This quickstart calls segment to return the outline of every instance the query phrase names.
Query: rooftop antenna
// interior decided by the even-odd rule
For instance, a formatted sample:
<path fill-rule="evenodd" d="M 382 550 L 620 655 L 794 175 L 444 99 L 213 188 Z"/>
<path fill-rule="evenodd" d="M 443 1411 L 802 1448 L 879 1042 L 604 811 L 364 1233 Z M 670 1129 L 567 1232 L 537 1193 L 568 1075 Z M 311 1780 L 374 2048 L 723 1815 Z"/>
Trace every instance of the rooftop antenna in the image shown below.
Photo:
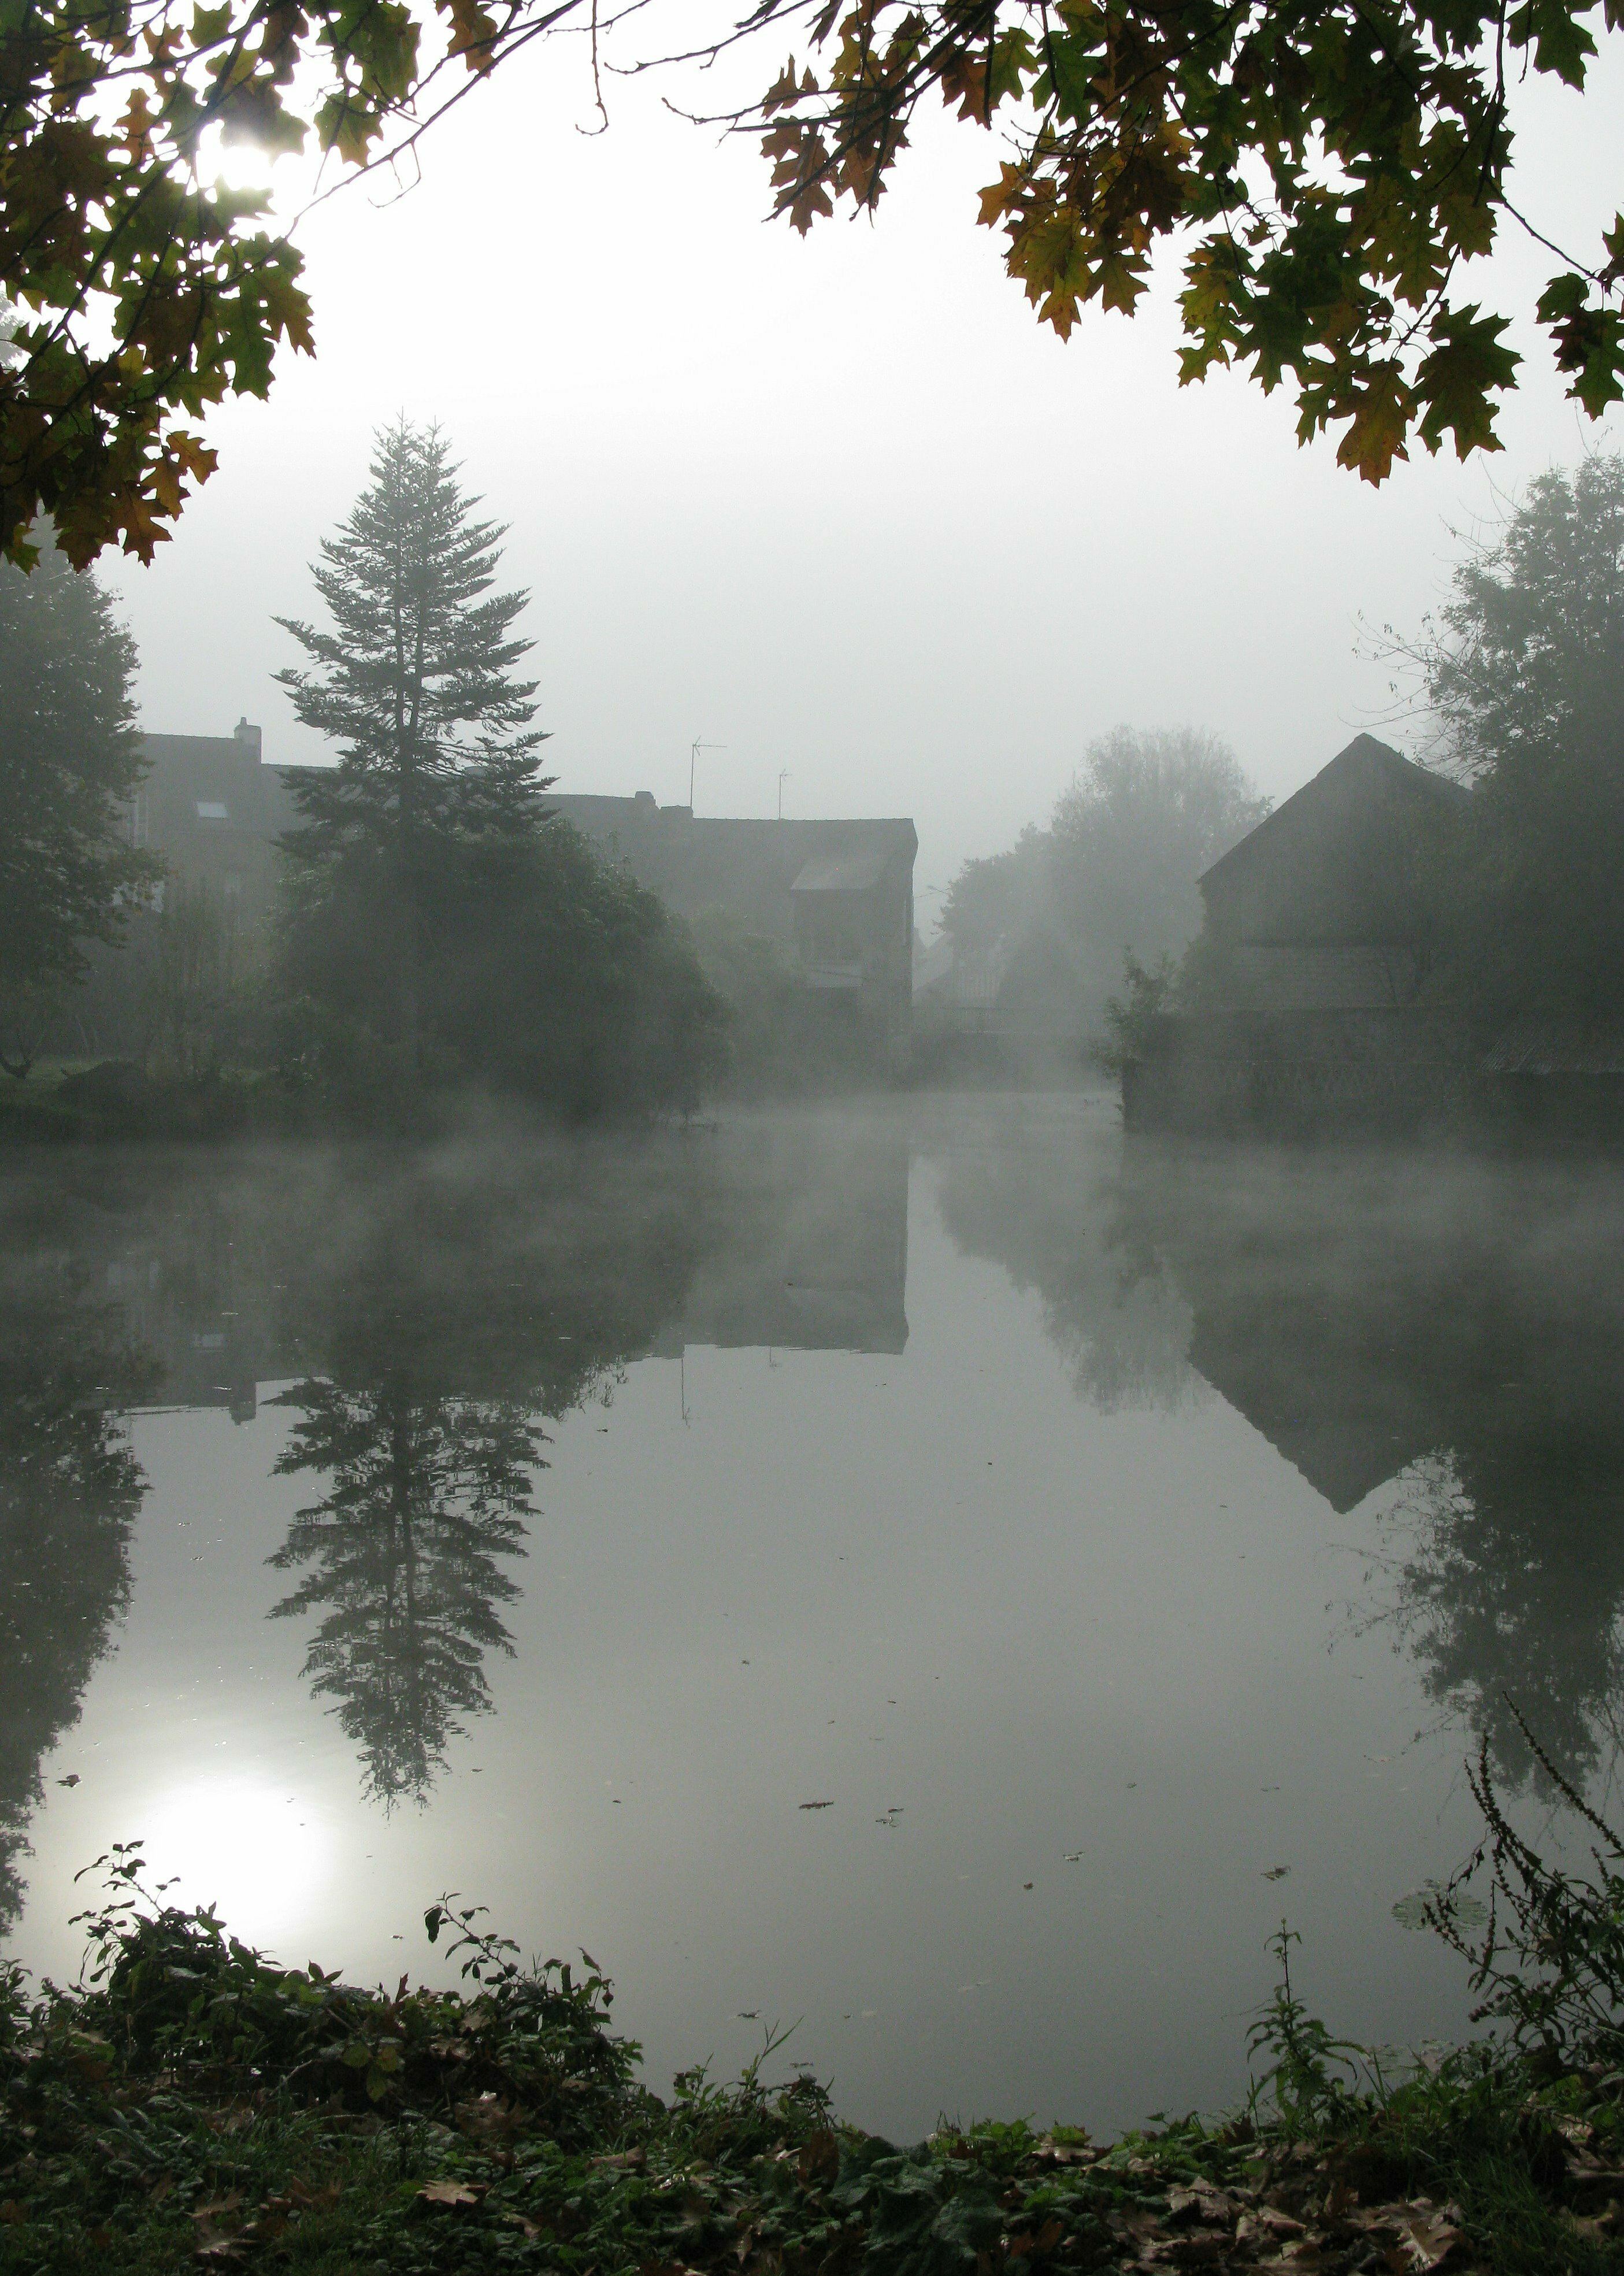
<path fill-rule="evenodd" d="M 790 770 L 786 769 L 780 769 L 778 778 L 778 819 L 781 822 L 783 818 L 783 787 L 785 781 L 790 778 Z"/>
<path fill-rule="evenodd" d="M 691 815 L 693 811 L 694 800 L 694 778 L 697 757 L 701 750 L 724 749 L 729 747 L 704 742 L 696 737 L 691 746 L 690 761 L 690 793 L 688 805 Z"/>

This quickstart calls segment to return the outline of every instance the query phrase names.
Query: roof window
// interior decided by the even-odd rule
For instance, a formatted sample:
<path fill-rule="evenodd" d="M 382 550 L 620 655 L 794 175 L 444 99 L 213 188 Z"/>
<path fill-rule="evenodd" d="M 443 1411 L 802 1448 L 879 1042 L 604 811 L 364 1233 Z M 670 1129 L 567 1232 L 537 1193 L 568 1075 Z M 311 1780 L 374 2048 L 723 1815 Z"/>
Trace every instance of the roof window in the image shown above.
<path fill-rule="evenodd" d="M 224 821 L 229 819 L 227 806 L 222 802 L 199 800 L 196 803 L 196 814 L 200 819 L 209 821 Z"/>

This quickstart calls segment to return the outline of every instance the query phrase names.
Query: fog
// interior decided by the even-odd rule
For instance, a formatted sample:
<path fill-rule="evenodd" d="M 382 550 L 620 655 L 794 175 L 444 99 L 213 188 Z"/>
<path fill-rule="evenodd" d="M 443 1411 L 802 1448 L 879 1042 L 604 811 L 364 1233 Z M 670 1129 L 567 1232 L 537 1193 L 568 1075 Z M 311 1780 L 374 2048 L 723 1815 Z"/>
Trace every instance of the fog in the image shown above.
<path fill-rule="evenodd" d="M 269 758 L 324 756 L 269 679 L 292 654 L 270 616 L 309 611 L 306 564 L 362 485 L 372 429 L 397 413 L 444 422 L 489 511 L 512 525 L 504 573 L 535 594 L 526 622 L 559 787 L 687 799 L 689 745 L 705 740 L 694 797 L 702 814 L 770 815 L 782 769 L 789 815 L 912 814 L 919 825 L 921 916 L 964 858 L 998 850 L 1048 809 L 1095 732 L 1192 719 L 1226 736 L 1266 792 L 1290 792 L 1388 703 L 1385 674 L 1358 656 L 1360 617 L 1412 628 L 1445 588 L 1459 541 L 1538 469 L 1624 434 L 1618 410 L 1594 428 L 1565 398 L 1544 338 L 1519 324 L 1510 336 L 1528 359 L 1493 460 L 1419 459 L 1377 492 L 1335 467 L 1333 438 L 1299 451 L 1292 405 L 1232 374 L 1181 392 L 1176 383 L 1176 262 L 1135 322 L 1089 311 L 1067 346 L 1040 328 L 973 214 L 997 141 L 941 120 L 925 125 L 874 225 L 836 218 L 801 240 L 766 221 L 766 170 L 748 143 L 725 146 L 671 114 L 652 81 L 608 81 L 610 130 L 598 135 L 583 57 L 569 42 L 511 64 L 429 136 L 410 193 L 353 187 L 316 209 L 301 228 L 315 303 L 318 360 L 283 358 L 269 405 L 233 404 L 208 421 L 223 463 L 152 568 L 113 569 L 142 653 L 141 714 L 149 730 L 221 734 L 243 713 L 264 724 Z M 1607 49 L 1582 100 L 1546 85 L 1518 90 L 1519 201 L 1549 235 L 1583 245 L 1611 209 L 1624 114 L 1624 58 Z M 1552 261 L 1510 224 L 1481 295 L 1506 310 L 1529 306 Z"/>
<path fill-rule="evenodd" d="M 563 1142 L 486 1120 L 433 1146 L 147 1149 L 14 1161 L 1 1185 L 4 1557 L 27 1584 L 8 1635 L 0 1895 L 19 1957 L 61 1975 L 78 1959 L 73 1873 L 113 1840 L 143 1837 L 156 1869 L 286 1961 L 311 1954 L 362 1980 L 429 1969 L 420 1916 L 448 1885 L 476 1896 L 528 1953 L 590 1948 L 613 1973 L 652 2085 L 708 2056 L 730 2073 L 777 2019 L 852 2120 L 912 2136 L 948 2112 L 1019 2111 L 1116 2127 L 1155 2107 L 1232 2105 L 1244 2087 L 1244 2024 L 1272 1980 L 1264 1939 L 1288 1908 L 1317 2010 L 1360 2039 L 1408 2043 L 1465 2028 L 1464 1969 L 1392 1907 L 1461 1861 L 1478 1831 L 1461 1764 L 1483 1734 L 1520 1823 L 1563 1840 L 1499 1694 L 1514 1680 L 1560 1767 L 1603 1794 L 1618 1767 L 1620 1615 L 1618 1181 L 1605 1166 L 1489 1164 L 1415 1150 L 1173 1149 L 1125 1142 L 1105 1097 L 882 1101 L 732 1114 L 688 1131 Z"/>

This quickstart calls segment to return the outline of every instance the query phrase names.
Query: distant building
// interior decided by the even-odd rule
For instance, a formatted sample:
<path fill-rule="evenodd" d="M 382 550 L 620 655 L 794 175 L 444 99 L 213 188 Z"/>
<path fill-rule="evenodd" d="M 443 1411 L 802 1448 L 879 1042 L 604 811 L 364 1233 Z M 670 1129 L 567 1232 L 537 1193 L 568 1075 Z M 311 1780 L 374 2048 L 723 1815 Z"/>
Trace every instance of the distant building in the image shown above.
<path fill-rule="evenodd" d="M 907 1025 L 912 995 L 913 876 L 918 838 L 911 819 L 764 820 L 695 817 L 687 806 L 659 806 L 649 792 L 628 797 L 549 793 L 548 805 L 687 919 L 725 908 L 752 930 L 777 940 L 793 953 L 808 986 L 847 997 L 857 1009 L 894 1034 Z"/>
<path fill-rule="evenodd" d="M 161 853 L 178 876 L 206 882 L 247 925 L 258 925 L 270 907 L 275 884 L 274 840 L 298 819 L 284 769 L 263 762 L 261 729 L 243 718 L 231 736 L 147 734 L 142 738 L 147 770 L 125 813 L 133 845 Z"/>
<path fill-rule="evenodd" d="M 918 839 L 911 820 L 762 821 L 694 817 L 688 807 L 662 807 L 645 791 L 632 797 L 549 794 L 547 804 L 684 918 L 721 907 L 792 952 L 808 986 L 849 998 L 854 1007 L 894 1035 L 907 1027 L 912 991 L 913 876 Z M 205 880 L 251 924 L 257 924 L 271 905 L 275 883 L 275 841 L 300 820 L 291 785 L 301 770 L 264 762 L 261 730 L 244 719 L 228 737 L 148 734 L 143 738 L 148 770 L 126 813 L 132 842 L 162 853 L 178 875 Z"/>
<path fill-rule="evenodd" d="M 1382 1010 L 1415 1003 L 1430 976 L 1444 876 L 1468 793 L 1362 733 L 1200 876 L 1207 940 L 1213 951 L 1213 986 L 1229 1009 L 1269 1012 Z"/>
<path fill-rule="evenodd" d="M 1141 1058 L 1124 1074 L 1124 1115 L 1130 1126 L 1211 1132 L 1258 1130 L 1280 1133 L 1413 1127 L 1457 1115 L 1473 1068 L 1467 1029 L 1448 1001 L 1436 953 L 1445 895 L 1470 794 L 1367 734 L 1359 736 L 1199 878 L 1206 917 L 1198 951 L 1198 1009 L 1156 1022 Z"/>

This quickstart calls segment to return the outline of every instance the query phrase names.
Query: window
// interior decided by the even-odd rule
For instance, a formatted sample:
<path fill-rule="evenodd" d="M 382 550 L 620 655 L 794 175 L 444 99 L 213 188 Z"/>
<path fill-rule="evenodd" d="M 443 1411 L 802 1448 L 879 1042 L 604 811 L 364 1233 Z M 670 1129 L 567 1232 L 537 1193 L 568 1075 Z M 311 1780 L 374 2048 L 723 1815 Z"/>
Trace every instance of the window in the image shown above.
<path fill-rule="evenodd" d="M 198 800 L 196 804 L 196 813 L 200 819 L 209 821 L 225 821 L 229 819 L 227 806 L 220 801 Z"/>

